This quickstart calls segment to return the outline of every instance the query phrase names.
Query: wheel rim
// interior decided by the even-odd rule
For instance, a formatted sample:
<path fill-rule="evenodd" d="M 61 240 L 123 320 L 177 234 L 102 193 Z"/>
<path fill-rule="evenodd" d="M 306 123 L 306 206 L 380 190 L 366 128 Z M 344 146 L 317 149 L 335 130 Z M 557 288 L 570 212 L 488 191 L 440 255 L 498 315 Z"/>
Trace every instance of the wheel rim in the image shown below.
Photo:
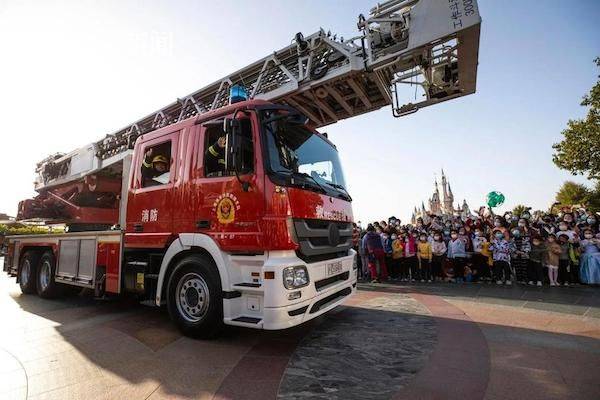
<path fill-rule="evenodd" d="M 201 321 L 205 316 L 209 305 L 210 299 L 208 287 L 203 277 L 196 273 L 187 273 L 178 282 L 176 290 L 176 303 L 179 313 L 186 321 L 195 323 Z"/>
<path fill-rule="evenodd" d="M 21 274 L 20 279 L 21 283 L 24 287 L 28 285 L 31 269 L 31 265 L 29 259 L 25 259 L 23 262 L 21 269 Z"/>
<path fill-rule="evenodd" d="M 50 262 L 46 260 L 47 261 L 44 261 L 40 267 L 39 278 L 39 283 L 41 287 L 42 291 L 43 291 L 48 287 L 50 280 L 50 273 L 51 269 L 50 266 Z"/>

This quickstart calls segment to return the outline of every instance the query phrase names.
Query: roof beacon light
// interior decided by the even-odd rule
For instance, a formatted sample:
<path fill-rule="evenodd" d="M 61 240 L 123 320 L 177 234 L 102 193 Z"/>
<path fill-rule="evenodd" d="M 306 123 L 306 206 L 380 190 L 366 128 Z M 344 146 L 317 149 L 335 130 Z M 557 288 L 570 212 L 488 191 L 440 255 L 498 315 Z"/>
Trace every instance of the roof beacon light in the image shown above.
<path fill-rule="evenodd" d="M 230 98 L 229 103 L 232 104 L 247 100 L 248 100 L 248 94 L 246 90 L 243 86 L 239 85 L 233 85 L 230 89 Z"/>

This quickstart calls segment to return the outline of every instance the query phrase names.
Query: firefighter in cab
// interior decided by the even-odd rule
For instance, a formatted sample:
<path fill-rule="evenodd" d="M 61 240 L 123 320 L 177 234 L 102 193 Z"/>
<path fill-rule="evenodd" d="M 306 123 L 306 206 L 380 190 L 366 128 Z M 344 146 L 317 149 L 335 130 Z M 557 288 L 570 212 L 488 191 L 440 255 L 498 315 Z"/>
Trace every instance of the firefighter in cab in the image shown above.
<path fill-rule="evenodd" d="M 205 153 L 206 171 L 208 175 L 215 175 L 219 176 L 223 174 L 225 170 L 225 154 L 226 138 L 224 134 L 220 136 L 216 142 L 209 146 Z"/>
<path fill-rule="evenodd" d="M 143 181 L 143 187 L 146 187 L 160 185 L 168 183 L 170 172 L 169 174 L 170 163 L 167 156 L 159 154 L 153 156 L 153 150 L 151 147 L 145 154 L 141 170 Z"/>

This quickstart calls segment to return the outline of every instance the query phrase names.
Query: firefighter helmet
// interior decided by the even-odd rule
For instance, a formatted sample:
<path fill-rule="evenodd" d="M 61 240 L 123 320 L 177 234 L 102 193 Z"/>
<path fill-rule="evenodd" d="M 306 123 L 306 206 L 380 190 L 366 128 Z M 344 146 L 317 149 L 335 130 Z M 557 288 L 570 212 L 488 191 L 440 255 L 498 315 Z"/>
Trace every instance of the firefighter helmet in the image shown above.
<path fill-rule="evenodd" d="M 168 161 L 166 157 L 162 155 L 156 155 L 152 160 L 152 164 L 159 163 L 169 164 L 168 163 Z"/>

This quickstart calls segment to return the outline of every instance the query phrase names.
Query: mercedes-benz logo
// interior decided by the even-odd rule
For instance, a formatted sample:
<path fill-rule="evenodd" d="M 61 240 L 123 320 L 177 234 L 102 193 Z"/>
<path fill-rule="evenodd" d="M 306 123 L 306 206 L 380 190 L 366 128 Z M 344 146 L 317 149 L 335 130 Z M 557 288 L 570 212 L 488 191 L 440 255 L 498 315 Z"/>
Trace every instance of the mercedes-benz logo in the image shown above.
<path fill-rule="evenodd" d="M 340 233 L 337 224 L 333 223 L 329 224 L 328 237 L 329 244 L 330 246 L 335 247 L 340 243 Z"/>

